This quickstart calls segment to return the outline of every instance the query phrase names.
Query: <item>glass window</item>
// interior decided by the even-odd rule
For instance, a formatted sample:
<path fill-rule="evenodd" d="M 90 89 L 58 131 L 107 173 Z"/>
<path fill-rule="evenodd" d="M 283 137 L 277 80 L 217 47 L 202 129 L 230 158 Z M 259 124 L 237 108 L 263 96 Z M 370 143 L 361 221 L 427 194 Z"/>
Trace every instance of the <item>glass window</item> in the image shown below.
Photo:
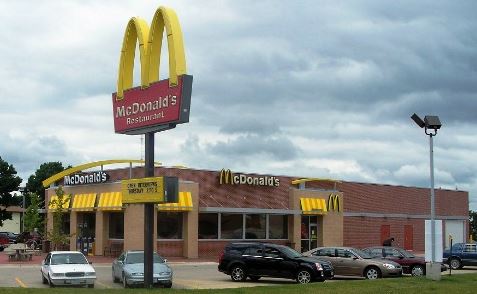
<path fill-rule="evenodd" d="M 401 255 L 397 250 L 390 248 L 384 248 L 384 252 L 385 256 L 398 257 L 402 256 Z"/>
<path fill-rule="evenodd" d="M 373 248 L 368 251 L 364 251 L 367 252 L 372 256 L 375 257 L 382 257 L 383 253 L 382 255 L 382 249 L 380 248 Z"/>
<path fill-rule="evenodd" d="M 316 250 L 313 254 L 313 255 L 320 256 L 334 257 L 335 253 L 335 249 L 333 248 L 324 248 L 322 249 Z"/>
<path fill-rule="evenodd" d="M 183 216 L 183 212 L 158 212 L 157 217 L 157 235 L 158 239 L 182 239 Z"/>
<path fill-rule="evenodd" d="M 264 256 L 267 257 L 277 258 L 281 256 L 281 254 L 279 250 L 275 248 L 267 247 L 266 246 Z"/>
<path fill-rule="evenodd" d="M 246 226 L 245 233 L 245 239 L 265 239 L 266 237 L 266 215 L 264 214 L 247 214 L 245 217 Z"/>
<path fill-rule="evenodd" d="M 302 216 L 301 229 L 301 239 L 309 239 L 309 217 L 307 216 Z"/>
<path fill-rule="evenodd" d="M 337 249 L 337 257 L 347 258 L 351 258 L 353 255 L 350 251 L 342 249 Z"/>
<path fill-rule="evenodd" d="M 200 213 L 199 216 L 198 239 L 217 239 L 218 237 L 218 214 L 216 213 Z"/>
<path fill-rule="evenodd" d="M 464 247 L 464 252 L 475 252 L 477 251 L 477 247 L 476 247 L 477 245 L 473 244 L 466 244 L 465 249 Z"/>
<path fill-rule="evenodd" d="M 221 217 L 221 238 L 224 239 L 242 239 L 243 237 L 243 215 L 241 214 L 222 214 Z"/>
<path fill-rule="evenodd" d="M 70 234 L 70 214 L 66 214 L 62 215 L 62 223 L 60 229 L 61 233 L 66 234 Z"/>
<path fill-rule="evenodd" d="M 262 249 L 259 247 L 249 247 L 249 249 L 248 247 L 244 253 L 245 255 L 256 256 L 262 256 Z"/>
<path fill-rule="evenodd" d="M 269 215 L 269 239 L 288 239 L 288 216 L 286 215 Z"/>
<path fill-rule="evenodd" d="M 124 213 L 120 212 L 113 212 L 109 214 L 109 238 L 114 239 L 124 239 Z"/>

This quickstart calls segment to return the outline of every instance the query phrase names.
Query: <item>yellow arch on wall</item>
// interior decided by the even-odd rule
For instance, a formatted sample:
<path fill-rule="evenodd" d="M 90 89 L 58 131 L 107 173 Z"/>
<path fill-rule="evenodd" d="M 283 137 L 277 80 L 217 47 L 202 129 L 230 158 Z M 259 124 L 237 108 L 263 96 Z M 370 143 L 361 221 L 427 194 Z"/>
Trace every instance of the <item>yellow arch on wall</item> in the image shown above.
<path fill-rule="evenodd" d="M 57 181 L 68 175 L 72 174 L 76 172 L 95 167 L 99 166 L 115 164 L 124 163 L 145 163 L 145 160 L 123 159 L 119 159 L 115 160 L 109 160 L 97 161 L 80 165 L 67 169 L 48 178 L 43 181 L 42 183 L 45 188 Z M 155 165 L 162 165 L 158 162 L 154 162 Z"/>

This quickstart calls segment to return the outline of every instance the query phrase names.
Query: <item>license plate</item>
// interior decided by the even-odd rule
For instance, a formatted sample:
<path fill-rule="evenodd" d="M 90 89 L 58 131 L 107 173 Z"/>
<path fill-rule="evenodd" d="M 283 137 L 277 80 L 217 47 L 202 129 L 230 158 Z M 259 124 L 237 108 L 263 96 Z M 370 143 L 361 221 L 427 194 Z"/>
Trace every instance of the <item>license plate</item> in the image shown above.
<path fill-rule="evenodd" d="M 73 280 L 69 281 L 70 283 L 71 284 L 76 284 L 74 285 L 80 284 L 84 284 L 87 282 L 84 280 Z"/>

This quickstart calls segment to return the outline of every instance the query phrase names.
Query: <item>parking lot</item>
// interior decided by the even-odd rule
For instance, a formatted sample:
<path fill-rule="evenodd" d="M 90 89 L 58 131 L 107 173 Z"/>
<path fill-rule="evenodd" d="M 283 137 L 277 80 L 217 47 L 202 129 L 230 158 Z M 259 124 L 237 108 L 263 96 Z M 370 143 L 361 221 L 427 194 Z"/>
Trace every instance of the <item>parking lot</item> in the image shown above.
<path fill-rule="evenodd" d="M 217 271 L 217 263 L 213 262 L 169 262 L 174 271 L 174 279 L 173 288 L 180 289 L 203 289 L 226 288 L 263 286 L 275 285 L 292 284 L 295 282 L 291 280 L 265 278 L 255 282 L 249 281 L 242 283 L 236 283 L 231 281 L 230 277 Z M 31 264 L 0 264 L 0 287 L 48 288 L 48 285 L 42 284 L 39 265 Z M 111 272 L 111 264 L 103 263 L 93 264 L 97 273 L 97 279 L 95 287 L 100 289 L 111 288 L 122 288 L 122 284 L 112 283 Z M 477 273 L 477 267 L 469 267 L 461 270 L 453 271 L 453 274 L 466 273 Z M 337 279 L 329 282 L 343 282 L 347 279 L 341 279 Z M 445 272 L 444 275 L 450 274 Z"/>

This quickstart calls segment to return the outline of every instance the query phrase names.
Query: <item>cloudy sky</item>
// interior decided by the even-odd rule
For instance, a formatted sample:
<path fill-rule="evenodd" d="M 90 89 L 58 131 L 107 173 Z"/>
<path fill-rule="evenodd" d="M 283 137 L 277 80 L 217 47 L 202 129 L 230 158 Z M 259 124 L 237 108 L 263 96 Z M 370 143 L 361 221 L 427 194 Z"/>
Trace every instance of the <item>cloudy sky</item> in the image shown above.
<path fill-rule="evenodd" d="M 14 166 L 25 181 L 43 162 L 57 161 L 73 165 L 99 160 L 127 158 L 139 159 L 143 154 L 140 137 L 114 134 L 110 93 L 115 92 L 120 49 L 125 27 L 130 17 L 139 16 L 150 22 L 159 4 L 176 9 L 184 34 L 188 72 L 194 76 L 190 122 L 170 131 L 156 134 L 155 159 L 166 165 L 183 165 L 194 168 L 218 170 L 224 167 L 243 172 L 332 178 L 353 181 L 429 187 L 429 138 L 409 119 L 412 114 L 440 116 L 443 126 L 434 141 L 436 187 L 469 191 L 471 209 L 477 209 L 477 36 L 477 1 L 176 1 L 0 1 L 0 16 L 3 22 L 0 37 L 0 156 Z M 161 68 L 161 78 L 168 78 L 166 61 Z"/>

